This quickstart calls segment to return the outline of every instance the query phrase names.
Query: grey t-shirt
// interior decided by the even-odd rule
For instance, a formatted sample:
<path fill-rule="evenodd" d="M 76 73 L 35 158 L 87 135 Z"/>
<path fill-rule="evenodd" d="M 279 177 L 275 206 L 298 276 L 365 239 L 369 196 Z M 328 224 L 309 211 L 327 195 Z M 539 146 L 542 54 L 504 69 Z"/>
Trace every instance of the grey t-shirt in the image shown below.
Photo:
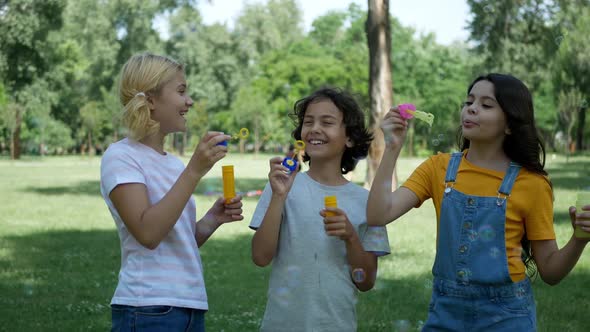
<path fill-rule="evenodd" d="M 327 186 L 314 181 L 305 173 L 298 173 L 286 200 L 280 232 L 277 253 L 273 260 L 267 297 L 267 304 L 260 331 L 274 332 L 279 331 L 310 331 L 335 332 L 356 331 L 357 324 L 356 313 L 357 290 L 351 278 L 350 267 L 347 261 L 345 243 L 337 237 L 325 235 L 323 219 L 318 213 L 324 208 L 324 196 L 333 195 L 337 197 L 338 207 L 344 211 L 357 232 L 365 250 L 380 256 L 390 253 L 388 238 L 385 227 L 371 227 L 366 224 L 366 205 L 369 191 L 351 182 L 340 186 Z M 256 230 L 262 222 L 271 198 L 271 187 L 267 183 L 253 215 L 250 227 Z"/>

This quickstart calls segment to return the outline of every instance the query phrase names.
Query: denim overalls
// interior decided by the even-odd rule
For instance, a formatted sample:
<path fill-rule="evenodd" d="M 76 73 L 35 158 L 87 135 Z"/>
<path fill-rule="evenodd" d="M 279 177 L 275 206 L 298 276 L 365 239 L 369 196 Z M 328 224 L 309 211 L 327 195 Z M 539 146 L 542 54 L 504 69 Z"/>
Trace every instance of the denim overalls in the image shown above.
<path fill-rule="evenodd" d="M 433 289 L 428 318 L 422 331 L 536 331 L 536 310 L 531 286 L 528 278 L 514 284 L 509 276 L 505 239 L 506 205 L 513 185 L 521 166 L 515 163 L 510 164 L 496 197 L 469 196 L 458 191 L 453 188 L 463 153 L 452 153 L 445 177 L 445 188 L 441 211 L 435 263 L 433 269 Z"/>

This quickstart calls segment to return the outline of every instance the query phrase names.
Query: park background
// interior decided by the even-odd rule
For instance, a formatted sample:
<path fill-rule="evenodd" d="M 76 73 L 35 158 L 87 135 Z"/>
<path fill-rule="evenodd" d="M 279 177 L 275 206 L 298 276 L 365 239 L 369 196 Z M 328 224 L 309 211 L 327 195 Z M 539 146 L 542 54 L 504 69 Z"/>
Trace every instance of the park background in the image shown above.
<path fill-rule="evenodd" d="M 233 133 L 246 126 L 252 135 L 230 146 L 230 156 L 221 163 L 235 164 L 237 190 L 247 193 L 264 188 L 270 156 L 285 153 L 293 126 L 287 115 L 295 101 L 321 86 L 334 85 L 353 92 L 367 113 L 368 121 L 375 112 L 370 86 L 370 48 L 366 26 L 368 9 L 386 1 L 369 1 L 366 8 L 356 2 L 316 17 L 307 29 L 302 22 L 304 9 L 294 0 L 247 1 L 230 23 L 204 23 L 198 1 L 184 0 L 7 0 L 0 2 L 0 262 L 0 331 L 107 331 L 110 313 L 108 304 L 114 290 L 119 263 L 119 246 L 114 224 L 98 192 L 100 155 L 109 144 L 125 136 L 116 91 L 119 68 L 131 55 L 144 50 L 171 55 L 186 64 L 187 80 L 195 105 L 187 115 L 188 132 L 169 136 L 166 149 L 187 161 L 200 136 L 209 129 Z M 575 193 L 590 186 L 589 126 L 586 114 L 590 99 L 590 1 L 504 0 L 500 1 L 466 0 L 469 11 L 446 19 L 465 22 L 468 38 L 441 45 L 434 34 L 401 24 L 392 6 L 388 12 L 391 103 L 413 102 L 422 110 L 436 114 L 433 127 L 413 121 L 397 172 L 401 183 L 429 154 L 454 150 L 459 111 L 468 83 L 478 74 L 493 71 L 510 73 L 524 80 L 533 93 L 537 123 L 547 147 L 547 166 L 555 188 L 555 224 L 560 248 L 568 241 L 571 231 L 566 209 L 575 202 Z M 380 261 L 379 280 L 374 291 L 361 295 L 359 304 L 359 331 L 416 330 L 425 319 L 431 288 L 430 268 L 434 257 L 434 210 L 427 204 L 388 228 L 393 253 Z M 269 270 L 255 267 L 250 259 L 250 231 L 246 226 L 258 199 L 256 195 L 245 198 L 245 222 L 223 227 L 202 250 L 211 309 L 206 319 L 210 331 L 255 331 L 262 317 Z M 540 331 L 584 331 L 590 329 L 587 313 L 590 270 L 589 253 L 584 253 L 576 269 L 559 286 L 551 287 L 535 280 Z M 200 216 L 221 190 L 220 165 L 215 166 L 195 191 Z M 362 161 L 351 179 L 361 185 L 367 183 L 367 162 Z M 167 35 L 163 36 L 156 22 L 166 21 Z"/>

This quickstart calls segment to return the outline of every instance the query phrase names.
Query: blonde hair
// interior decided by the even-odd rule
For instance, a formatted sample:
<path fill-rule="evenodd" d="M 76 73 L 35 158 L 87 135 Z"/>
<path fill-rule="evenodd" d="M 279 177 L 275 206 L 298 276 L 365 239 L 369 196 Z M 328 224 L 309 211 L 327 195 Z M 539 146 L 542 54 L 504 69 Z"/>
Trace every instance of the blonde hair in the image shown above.
<path fill-rule="evenodd" d="M 132 139 L 139 140 L 147 136 L 157 133 L 159 129 L 159 123 L 151 119 L 151 114 L 148 104 L 147 97 L 158 95 L 165 84 L 171 80 L 178 71 L 184 71 L 184 66 L 175 60 L 165 56 L 156 55 L 147 52 L 132 56 L 124 65 L 121 71 L 119 83 L 119 95 L 120 101 L 123 106 L 123 123 L 129 130 L 129 135 Z"/>

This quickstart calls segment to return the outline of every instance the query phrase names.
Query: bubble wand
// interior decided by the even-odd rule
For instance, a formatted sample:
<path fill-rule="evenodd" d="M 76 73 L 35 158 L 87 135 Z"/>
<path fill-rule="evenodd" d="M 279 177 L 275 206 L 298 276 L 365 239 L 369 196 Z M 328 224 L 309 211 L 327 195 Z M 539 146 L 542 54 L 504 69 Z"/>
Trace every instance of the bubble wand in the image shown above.
<path fill-rule="evenodd" d="M 301 140 L 297 140 L 294 145 L 294 149 L 293 156 L 292 158 L 287 157 L 283 159 L 282 165 L 287 168 L 288 168 L 289 172 L 289 174 L 297 170 L 298 164 L 297 157 L 299 154 L 299 152 L 305 149 L 305 143 Z"/>
<path fill-rule="evenodd" d="M 430 126 L 432 126 L 434 118 L 433 114 L 421 111 L 416 110 L 415 104 L 408 103 L 398 105 L 398 108 L 403 119 L 408 119 L 415 118 L 425 122 Z"/>
<path fill-rule="evenodd" d="M 248 137 L 249 135 L 249 130 L 246 128 L 241 128 L 239 132 L 232 135 L 231 134 L 231 139 L 244 139 Z M 228 145 L 228 141 L 227 140 L 219 143 L 216 145 L 221 145 L 226 146 Z"/>

